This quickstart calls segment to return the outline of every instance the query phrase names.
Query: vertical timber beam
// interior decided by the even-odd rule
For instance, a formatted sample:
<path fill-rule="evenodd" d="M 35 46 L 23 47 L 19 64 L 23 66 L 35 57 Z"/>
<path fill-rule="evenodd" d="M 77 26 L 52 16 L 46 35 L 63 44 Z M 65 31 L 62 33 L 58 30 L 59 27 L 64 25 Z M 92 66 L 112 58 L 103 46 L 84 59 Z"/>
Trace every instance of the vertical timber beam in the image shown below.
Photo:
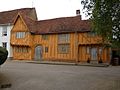
<path fill-rule="evenodd" d="M 76 58 L 75 56 L 76 60 L 76 64 L 78 64 L 78 60 L 79 62 L 78 57 L 78 34 L 76 30 L 75 32 L 75 54 Z"/>

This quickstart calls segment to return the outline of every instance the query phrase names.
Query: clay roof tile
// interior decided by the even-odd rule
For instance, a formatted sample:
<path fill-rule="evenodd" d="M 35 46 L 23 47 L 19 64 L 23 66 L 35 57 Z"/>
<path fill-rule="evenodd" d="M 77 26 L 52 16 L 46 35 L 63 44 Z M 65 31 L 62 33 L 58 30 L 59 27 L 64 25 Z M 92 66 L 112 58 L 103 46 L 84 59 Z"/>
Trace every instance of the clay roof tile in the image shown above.
<path fill-rule="evenodd" d="M 21 15 L 30 32 L 33 34 L 49 34 L 64 33 L 79 32 L 85 32 L 90 31 L 90 24 L 89 20 L 81 20 L 78 16 L 70 17 L 57 18 L 53 19 L 45 20 L 36 21 L 32 19 L 23 13 L 21 13 Z"/>
<path fill-rule="evenodd" d="M 57 33 L 62 33 L 75 32 L 75 31 L 79 32 L 90 31 L 90 22 L 87 20 L 80 20 L 78 16 L 74 16 L 76 17 L 69 17 L 59 18 L 47 20 L 38 21 L 36 25 L 35 26 L 35 32 L 34 30 L 35 34 L 42 34 Z"/>
<path fill-rule="evenodd" d="M 26 15 L 28 15 L 33 12 L 30 11 L 35 10 L 35 8 L 20 8 L 22 9 L 17 9 L 13 10 L 0 12 L 0 24 L 13 24 L 15 18 L 19 11 L 20 12 L 21 12 L 25 14 Z M 36 15 L 36 17 L 37 17 L 37 16 Z"/>

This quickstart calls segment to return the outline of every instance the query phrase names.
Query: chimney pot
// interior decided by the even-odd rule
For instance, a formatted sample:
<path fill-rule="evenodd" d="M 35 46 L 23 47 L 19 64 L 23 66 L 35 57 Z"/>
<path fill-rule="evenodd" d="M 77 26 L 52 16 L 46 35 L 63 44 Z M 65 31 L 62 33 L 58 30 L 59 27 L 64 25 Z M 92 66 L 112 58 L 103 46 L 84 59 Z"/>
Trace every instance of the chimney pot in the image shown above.
<path fill-rule="evenodd" d="M 76 15 L 79 16 L 80 14 L 80 10 L 76 10 Z"/>
<path fill-rule="evenodd" d="M 76 10 L 76 12 L 77 18 L 78 16 L 81 21 L 80 9 Z"/>

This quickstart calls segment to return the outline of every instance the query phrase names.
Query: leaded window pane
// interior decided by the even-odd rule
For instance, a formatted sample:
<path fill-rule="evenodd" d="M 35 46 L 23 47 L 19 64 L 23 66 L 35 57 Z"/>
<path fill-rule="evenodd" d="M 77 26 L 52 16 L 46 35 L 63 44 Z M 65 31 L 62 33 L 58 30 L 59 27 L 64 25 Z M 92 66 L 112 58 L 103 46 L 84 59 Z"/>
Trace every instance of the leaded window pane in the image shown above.
<path fill-rule="evenodd" d="M 70 34 L 59 34 L 58 37 L 58 43 L 69 43 L 70 39 Z"/>
<path fill-rule="evenodd" d="M 24 38 L 25 36 L 25 32 L 17 32 L 16 34 L 16 38 Z"/>
<path fill-rule="evenodd" d="M 63 45 L 58 45 L 58 53 L 69 53 L 70 49 L 70 45 L 68 44 L 61 44 Z"/>

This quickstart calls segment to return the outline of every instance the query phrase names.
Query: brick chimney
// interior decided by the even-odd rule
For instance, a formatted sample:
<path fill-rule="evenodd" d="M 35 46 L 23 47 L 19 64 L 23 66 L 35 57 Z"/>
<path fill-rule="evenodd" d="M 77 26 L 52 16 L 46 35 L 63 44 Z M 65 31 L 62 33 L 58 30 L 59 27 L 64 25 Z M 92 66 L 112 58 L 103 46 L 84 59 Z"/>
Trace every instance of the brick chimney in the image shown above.
<path fill-rule="evenodd" d="M 76 16 L 80 16 L 79 17 L 81 21 L 80 9 L 79 9 L 77 10 L 76 11 Z"/>

